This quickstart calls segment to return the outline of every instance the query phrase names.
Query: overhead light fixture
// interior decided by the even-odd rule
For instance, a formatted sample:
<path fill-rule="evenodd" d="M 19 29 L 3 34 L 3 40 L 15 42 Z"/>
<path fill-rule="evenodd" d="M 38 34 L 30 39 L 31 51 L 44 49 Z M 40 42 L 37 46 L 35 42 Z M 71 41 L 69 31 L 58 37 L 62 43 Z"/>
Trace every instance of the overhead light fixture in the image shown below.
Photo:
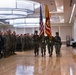
<path fill-rule="evenodd" d="M 28 16 L 29 15 L 34 13 L 35 9 L 36 9 L 40 7 L 40 3 L 34 1 L 28 0 L 30 1 L 26 0 L 6 0 L 8 1 L 2 0 L 0 3 L 0 19 L 13 19 L 17 18 L 15 19 L 19 18 L 23 18 Z"/>
<path fill-rule="evenodd" d="M 74 13 L 74 12 L 76 4 L 74 4 L 73 7 L 71 15 L 69 22 L 70 24 Z"/>

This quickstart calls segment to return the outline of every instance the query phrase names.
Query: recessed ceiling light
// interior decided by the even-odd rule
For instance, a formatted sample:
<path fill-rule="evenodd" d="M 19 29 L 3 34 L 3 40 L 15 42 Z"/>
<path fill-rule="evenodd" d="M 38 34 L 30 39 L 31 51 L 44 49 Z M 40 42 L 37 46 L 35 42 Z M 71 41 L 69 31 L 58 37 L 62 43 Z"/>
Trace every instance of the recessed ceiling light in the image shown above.
<path fill-rule="evenodd" d="M 74 13 L 74 12 L 76 4 L 74 4 L 73 7 L 71 15 L 69 22 L 70 24 Z"/>

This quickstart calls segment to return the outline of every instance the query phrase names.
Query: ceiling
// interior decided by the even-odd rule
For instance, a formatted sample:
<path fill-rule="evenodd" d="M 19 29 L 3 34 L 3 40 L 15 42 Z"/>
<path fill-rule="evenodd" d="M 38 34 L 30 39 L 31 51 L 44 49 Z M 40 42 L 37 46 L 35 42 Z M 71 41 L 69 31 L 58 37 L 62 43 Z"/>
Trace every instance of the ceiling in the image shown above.
<path fill-rule="evenodd" d="M 69 22 L 71 15 L 74 2 L 74 0 L 34 0 L 32 1 L 36 1 L 42 4 L 43 17 L 45 18 L 45 4 L 47 4 L 49 8 L 49 11 L 51 15 L 51 19 L 52 19 L 51 23 L 69 23 Z M 33 15 L 29 15 L 29 17 L 39 17 L 39 9 L 36 9 Z M 74 18 L 73 19 L 74 21 Z M 72 20 L 72 22 L 73 22 L 73 21 Z"/>
<path fill-rule="evenodd" d="M 75 2 L 75 0 L 23 0 L 23 1 L 34 1 L 40 3 L 42 7 L 42 14 L 43 14 L 43 18 L 45 18 L 45 5 L 47 4 L 48 5 L 49 11 L 50 12 L 51 22 L 52 24 L 60 23 L 61 24 L 61 23 L 69 23 L 69 21 L 70 21 L 70 23 L 73 23 L 75 19 L 76 15 L 75 13 L 76 13 L 76 5 L 74 9 L 73 15 L 71 16 L 72 13 L 72 10 L 73 10 L 73 6 Z M 27 16 L 22 12 L 22 14 L 20 14 L 15 11 L 15 15 L 22 15 L 21 17 L 18 17 L 18 18 L 39 18 L 40 15 L 40 8 L 36 8 L 36 9 L 35 8 L 32 14 L 28 14 L 29 12 L 27 13 L 28 14 L 28 16 Z M 0 19 L 1 19 L 0 21 L 2 21 L 3 19 L 8 19 L 1 16 L 0 16 Z M 70 21 L 70 17 L 73 17 L 71 18 L 71 21 Z M 26 6 L 26 3 L 25 3 L 25 6 Z M 1 24 L 2 22 L 0 22 Z M 9 19 L 10 20 L 10 18 Z M 15 1 L 15 0 L 14 0 Z M 18 1 L 18 0 L 17 1 Z M 18 9 L 17 9 L 18 10 Z M 20 11 L 20 10 L 19 10 Z M 22 14 L 23 14 L 23 15 Z M 24 15 L 25 15 L 25 16 Z"/>

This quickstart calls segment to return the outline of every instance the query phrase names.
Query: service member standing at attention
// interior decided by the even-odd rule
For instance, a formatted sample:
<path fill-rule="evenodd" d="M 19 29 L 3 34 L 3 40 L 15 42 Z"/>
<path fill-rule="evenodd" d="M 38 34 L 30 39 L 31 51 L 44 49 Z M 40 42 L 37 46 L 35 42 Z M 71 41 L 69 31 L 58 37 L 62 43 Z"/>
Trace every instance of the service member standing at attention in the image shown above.
<path fill-rule="evenodd" d="M 33 38 L 34 38 L 34 50 L 35 56 L 39 55 L 39 38 L 38 31 L 35 31 Z"/>
<path fill-rule="evenodd" d="M 60 50 L 61 46 L 62 42 L 61 44 L 61 39 L 58 32 L 56 32 L 55 40 L 55 44 L 56 54 L 57 57 L 60 56 Z"/>

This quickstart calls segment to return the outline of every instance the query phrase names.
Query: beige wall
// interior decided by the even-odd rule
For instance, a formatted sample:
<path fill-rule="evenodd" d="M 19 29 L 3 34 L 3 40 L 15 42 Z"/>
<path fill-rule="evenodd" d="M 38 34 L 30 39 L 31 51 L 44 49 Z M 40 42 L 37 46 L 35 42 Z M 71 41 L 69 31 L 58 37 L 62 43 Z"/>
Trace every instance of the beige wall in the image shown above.
<path fill-rule="evenodd" d="M 24 34 L 24 28 L 15 28 L 15 32 L 18 34 Z"/>
<path fill-rule="evenodd" d="M 72 26 L 61 26 L 60 29 L 60 35 L 62 40 L 65 41 L 66 40 L 66 36 L 69 35 L 71 40 L 72 36 Z"/>
<path fill-rule="evenodd" d="M 25 28 L 25 33 L 28 33 L 33 34 L 34 32 L 34 28 Z"/>
<path fill-rule="evenodd" d="M 51 29 L 52 35 L 53 36 L 55 36 L 55 33 L 58 32 L 59 32 L 59 26 L 53 26 L 51 27 L 52 31 Z"/>
<path fill-rule="evenodd" d="M 51 27 L 52 35 L 55 36 L 55 32 L 59 32 L 60 38 L 61 36 L 62 41 L 66 41 L 66 37 L 68 34 L 71 38 L 73 35 L 73 25 L 67 24 L 52 24 Z M 0 26 L 0 30 L 4 32 L 10 29 L 12 31 L 16 31 L 17 34 L 21 34 L 28 33 L 33 34 L 35 30 L 38 30 L 39 33 L 39 28 L 38 27 L 36 28 L 21 28 L 7 27 L 3 27 L 1 28 Z"/>
<path fill-rule="evenodd" d="M 3 27 L 3 32 L 8 31 L 6 30 L 11 30 L 12 32 L 16 30 L 15 29 L 14 27 L 8 27 L 10 26 L 6 27 Z"/>

